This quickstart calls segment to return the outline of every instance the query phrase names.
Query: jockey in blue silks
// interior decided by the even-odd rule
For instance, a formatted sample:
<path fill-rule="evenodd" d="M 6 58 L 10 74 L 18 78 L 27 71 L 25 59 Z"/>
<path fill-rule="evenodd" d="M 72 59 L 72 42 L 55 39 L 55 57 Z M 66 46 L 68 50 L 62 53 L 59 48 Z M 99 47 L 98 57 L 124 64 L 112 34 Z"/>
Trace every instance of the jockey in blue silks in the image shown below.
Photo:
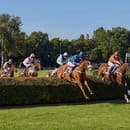
<path fill-rule="evenodd" d="M 67 64 L 67 68 L 64 73 L 66 73 L 70 74 L 75 67 L 80 64 L 80 62 L 85 56 L 86 58 L 86 54 L 82 53 L 78 53 L 80 54 L 77 54 L 69 58 Z"/>

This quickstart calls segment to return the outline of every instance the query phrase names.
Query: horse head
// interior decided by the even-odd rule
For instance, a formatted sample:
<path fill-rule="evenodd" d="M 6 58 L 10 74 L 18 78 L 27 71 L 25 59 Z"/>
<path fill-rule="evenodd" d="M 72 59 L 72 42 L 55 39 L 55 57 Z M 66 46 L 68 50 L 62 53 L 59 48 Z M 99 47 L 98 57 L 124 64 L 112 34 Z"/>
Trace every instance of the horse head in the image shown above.
<path fill-rule="evenodd" d="M 14 76 L 14 72 L 17 72 L 17 68 L 16 68 L 15 64 L 11 64 L 10 69 L 5 77 L 13 77 Z"/>
<path fill-rule="evenodd" d="M 41 64 L 39 59 L 35 59 L 34 61 L 34 65 L 35 69 L 40 70 L 41 68 Z"/>
<path fill-rule="evenodd" d="M 101 75 L 103 77 L 107 77 L 105 73 L 106 73 L 108 66 L 108 64 L 106 63 L 101 63 L 98 68 L 98 79 Z"/>
<path fill-rule="evenodd" d="M 128 63 L 126 63 L 122 64 L 119 68 L 118 67 L 114 73 L 115 79 L 115 81 L 118 85 L 123 86 L 127 86 L 127 83 L 124 77 L 125 74 L 129 68 Z"/>
<path fill-rule="evenodd" d="M 80 62 L 79 66 L 76 66 L 80 69 L 82 70 L 80 71 L 84 71 L 88 68 L 90 70 L 92 70 L 92 66 L 90 61 L 88 59 L 84 59 Z"/>
<path fill-rule="evenodd" d="M 125 63 L 123 64 L 118 68 L 117 69 L 115 72 L 116 73 L 121 73 L 123 75 L 126 73 L 129 68 L 129 67 L 128 63 Z"/>
<path fill-rule="evenodd" d="M 41 69 L 41 67 L 40 60 L 35 59 L 34 62 L 34 64 L 33 64 L 28 68 L 27 72 L 27 76 L 32 77 L 34 77 L 38 75 L 38 72 L 37 71 Z"/>

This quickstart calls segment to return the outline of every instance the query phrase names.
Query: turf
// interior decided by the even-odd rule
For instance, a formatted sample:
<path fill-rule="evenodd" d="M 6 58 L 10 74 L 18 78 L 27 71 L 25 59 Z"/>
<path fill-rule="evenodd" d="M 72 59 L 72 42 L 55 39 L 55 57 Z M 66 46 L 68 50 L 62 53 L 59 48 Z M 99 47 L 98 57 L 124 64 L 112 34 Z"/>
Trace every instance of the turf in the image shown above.
<path fill-rule="evenodd" d="M 96 102 L 90 102 L 86 104 L 70 104 L 47 106 L 31 106 L 21 107 L 9 108 L 5 107 L 0 109 L 0 130 L 121 130 L 130 129 L 130 105 L 125 103 L 126 102 L 117 100 L 116 101 Z"/>

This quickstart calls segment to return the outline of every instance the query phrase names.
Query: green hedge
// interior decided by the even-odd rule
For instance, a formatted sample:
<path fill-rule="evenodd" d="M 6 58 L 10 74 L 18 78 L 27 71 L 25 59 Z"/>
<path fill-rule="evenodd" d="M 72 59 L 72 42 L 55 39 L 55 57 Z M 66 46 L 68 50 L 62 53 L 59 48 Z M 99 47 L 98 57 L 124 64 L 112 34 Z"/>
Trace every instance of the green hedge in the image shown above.
<path fill-rule="evenodd" d="M 0 81 L 0 105 L 13 105 L 40 104 L 60 103 L 68 103 L 73 102 L 71 103 L 78 102 L 84 102 L 85 100 L 78 86 L 69 82 L 63 80 L 51 78 L 1 78 Z M 94 100 L 115 99 L 122 98 L 122 89 L 119 87 L 113 84 L 109 81 L 105 81 L 105 82 L 95 78 L 95 77 L 87 77 L 88 83 L 94 93 L 94 96 L 90 96 L 87 92 L 87 89 L 85 89 L 90 98 L 90 102 L 92 100 Z"/>

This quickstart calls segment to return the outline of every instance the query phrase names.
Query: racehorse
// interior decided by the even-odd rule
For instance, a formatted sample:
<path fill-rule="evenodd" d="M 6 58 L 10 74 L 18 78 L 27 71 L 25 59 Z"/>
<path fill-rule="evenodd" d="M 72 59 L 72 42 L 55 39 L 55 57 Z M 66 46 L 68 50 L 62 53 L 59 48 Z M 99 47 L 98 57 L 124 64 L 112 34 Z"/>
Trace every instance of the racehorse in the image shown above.
<path fill-rule="evenodd" d="M 115 83 L 121 87 L 123 87 L 124 91 L 124 97 L 127 103 L 129 103 L 130 101 L 128 98 L 129 93 L 127 92 L 129 92 L 127 84 L 125 77 L 125 74 L 129 68 L 128 63 L 125 63 L 123 64 L 115 70 L 111 76 L 111 80 Z M 98 77 L 103 76 L 103 77 L 107 77 L 108 78 L 105 73 L 106 73 L 108 65 L 105 63 L 103 63 L 99 66 L 98 71 Z"/>
<path fill-rule="evenodd" d="M 27 69 L 24 75 L 23 72 L 20 72 L 19 77 L 37 77 L 38 75 L 38 70 L 42 69 L 41 68 L 40 60 L 36 59 L 34 60 L 34 64 L 33 64 L 28 68 Z"/>
<path fill-rule="evenodd" d="M 86 69 L 90 64 L 91 63 L 87 60 L 86 59 L 82 60 L 80 64 L 76 67 L 74 69 L 71 74 L 65 73 L 64 73 L 67 67 L 67 65 L 64 65 L 58 68 L 57 73 L 57 75 L 55 75 L 59 78 L 62 78 L 66 80 L 77 84 L 79 87 L 82 93 L 86 100 L 87 98 L 88 100 L 88 97 L 85 92 L 84 88 L 83 88 L 84 86 L 87 87 L 88 90 L 91 95 L 93 95 L 93 93 L 88 84 L 86 79 L 86 75 L 85 73 Z"/>
<path fill-rule="evenodd" d="M 98 79 L 101 75 L 104 79 L 104 77 L 107 77 L 106 72 L 107 72 L 108 64 L 106 63 L 101 63 L 98 69 Z"/>
<path fill-rule="evenodd" d="M 14 72 L 17 72 L 17 67 L 16 69 L 15 64 L 11 64 L 9 71 L 6 73 L 2 72 L 0 73 L 0 77 L 14 77 Z"/>

